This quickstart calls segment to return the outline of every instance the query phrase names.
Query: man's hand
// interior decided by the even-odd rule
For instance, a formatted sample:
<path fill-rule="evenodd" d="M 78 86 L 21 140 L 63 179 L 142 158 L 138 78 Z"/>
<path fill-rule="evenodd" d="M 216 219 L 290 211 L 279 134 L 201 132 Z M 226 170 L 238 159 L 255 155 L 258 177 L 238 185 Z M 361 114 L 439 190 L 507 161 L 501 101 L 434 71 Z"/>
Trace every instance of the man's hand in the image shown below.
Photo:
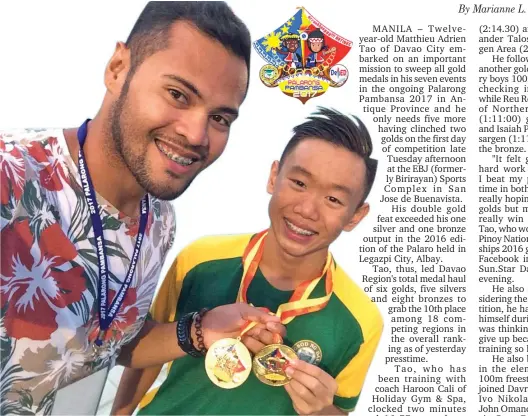
<path fill-rule="evenodd" d="M 203 319 L 202 324 L 204 340 L 204 344 L 207 349 L 215 342 L 224 338 L 237 338 L 246 324 L 250 321 L 259 323 L 242 337 L 242 341 L 248 348 L 251 352 L 255 353 L 259 351 L 266 345 L 271 344 L 277 341 L 277 334 L 284 338 L 286 331 L 285 326 L 280 323 L 280 319 L 276 316 L 272 315 L 265 311 L 248 305 L 244 303 L 237 303 L 217 307 L 206 313 Z"/>
<path fill-rule="evenodd" d="M 291 382 L 284 387 L 292 400 L 295 411 L 300 415 L 329 414 L 344 414 L 337 409 L 333 407 L 333 403 L 334 397 L 337 391 L 337 382 L 327 373 L 322 370 L 318 367 L 300 360 L 292 360 L 289 367 L 285 370 L 287 375 L 291 378 Z"/>
<path fill-rule="evenodd" d="M 241 303 L 220 306 L 209 311 L 203 316 L 202 327 L 205 348 L 209 348 L 215 342 L 224 338 L 237 338 L 249 320 L 258 324 L 241 339 L 251 351 L 256 353 L 266 345 L 274 342 L 274 337 L 285 335 L 285 327 L 280 322 L 279 318 L 263 310 Z M 140 369 L 164 364 L 184 356 L 185 354 L 178 344 L 176 333 L 176 322 L 166 323 L 159 323 L 147 321 L 137 337 L 131 342 L 122 348 L 118 363 L 127 367 Z M 191 334 L 197 348 L 196 326 L 192 325 Z"/>

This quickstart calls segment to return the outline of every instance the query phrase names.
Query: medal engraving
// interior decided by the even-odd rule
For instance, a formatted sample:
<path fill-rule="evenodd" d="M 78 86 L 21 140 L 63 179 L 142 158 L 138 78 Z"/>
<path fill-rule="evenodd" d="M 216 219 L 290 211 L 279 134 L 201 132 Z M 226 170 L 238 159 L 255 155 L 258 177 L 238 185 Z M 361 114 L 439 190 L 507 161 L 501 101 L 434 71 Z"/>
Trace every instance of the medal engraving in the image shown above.
<path fill-rule="evenodd" d="M 236 339 L 227 338 L 215 342 L 208 350 L 205 360 L 205 364 L 207 375 L 214 384 L 222 388 L 231 389 L 239 386 L 245 382 L 251 371 L 252 363 L 250 353 L 242 342 Z"/>
<path fill-rule="evenodd" d="M 318 365 L 321 363 L 322 357 L 322 351 L 320 346 L 316 343 L 310 340 L 301 340 L 293 345 L 293 349 L 301 360 L 310 363 L 308 364 Z"/>
<path fill-rule="evenodd" d="M 289 383 L 290 379 L 285 372 L 290 360 L 298 358 L 294 350 L 287 346 L 280 344 L 271 344 L 262 349 L 253 359 L 253 371 L 257 378 L 262 382 L 271 386 L 281 386 Z"/>

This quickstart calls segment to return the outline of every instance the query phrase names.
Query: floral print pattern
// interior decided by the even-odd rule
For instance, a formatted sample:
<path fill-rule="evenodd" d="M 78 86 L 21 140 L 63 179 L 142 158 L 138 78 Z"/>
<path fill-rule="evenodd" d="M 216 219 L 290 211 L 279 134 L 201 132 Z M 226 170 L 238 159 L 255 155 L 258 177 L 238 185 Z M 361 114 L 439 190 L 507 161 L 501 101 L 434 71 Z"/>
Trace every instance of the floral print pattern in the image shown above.
<path fill-rule="evenodd" d="M 0 133 L 0 239 L 2 250 L 0 261 L 0 414 L 47 414 L 51 412 L 56 391 L 63 386 L 82 378 L 114 362 L 122 346 L 131 341 L 140 329 L 148 311 L 165 257 L 170 247 L 175 229 L 174 211 L 170 204 L 151 197 L 148 227 L 133 282 L 116 317 L 105 334 L 105 348 L 93 356 L 92 343 L 98 335 L 98 268 L 91 222 L 77 169 L 71 157 L 62 130 L 23 131 L 17 134 Z M 122 214 L 98 195 L 109 266 L 109 301 L 115 297 L 127 272 L 138 231 L 138 221 Z"/>

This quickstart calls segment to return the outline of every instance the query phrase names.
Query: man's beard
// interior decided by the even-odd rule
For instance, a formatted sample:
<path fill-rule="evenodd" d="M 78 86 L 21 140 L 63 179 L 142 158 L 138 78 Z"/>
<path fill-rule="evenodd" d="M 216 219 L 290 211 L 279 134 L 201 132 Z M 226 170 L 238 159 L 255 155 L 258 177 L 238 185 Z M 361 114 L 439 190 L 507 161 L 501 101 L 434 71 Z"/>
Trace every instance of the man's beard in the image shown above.
<path fill-rule="evenodd" d="M 194 178 L 192 178 L 179 189 L 175 189 L 155 183 L 151 178 L 151 173 L 147 164 L 145 149 L 140 149 L 139 153 L 135 154 L 133 150 L 135 144 L 131 142 L 133 135 L 127 133 L 135 129 L 127 129 L 127 109 L 126 104 L 130 81 L 130 75 L 126 80 L 118 100 L 113 104 L 110 115 L 110 130 L 111 136 L 110 140 L 113 140 L 113 146 L 116 155 L 132 174 L 138 183 L 146 192 L 155 197 L 162 200 L 173 200 L 180 196 L 188 187 Z M 173 172 L 167 171 L 168 174 L 172 176 Z M 154 142 L 154 137 L 149 139 Z"/>

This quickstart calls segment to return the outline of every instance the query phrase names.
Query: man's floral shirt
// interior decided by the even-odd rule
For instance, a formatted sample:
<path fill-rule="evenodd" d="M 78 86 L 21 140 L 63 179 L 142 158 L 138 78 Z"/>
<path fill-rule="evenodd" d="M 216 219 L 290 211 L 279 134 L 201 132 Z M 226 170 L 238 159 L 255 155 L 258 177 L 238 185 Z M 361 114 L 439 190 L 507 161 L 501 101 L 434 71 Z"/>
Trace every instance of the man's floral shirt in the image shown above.
<path fill-rule="evenodd" d="M 99 280 L 93 230 L 86 200 L 80 184 L 79 174 L 69 152 L 62 130 L 22 131 L 15 133 L 0 133 L 0 242 L 1 246 L 0 271 L 1 287 L 0 350 L 0 414 L 50 414 L 57 389 L 114 363 L 121 347 L 132 340 L 140 329 L 148 312 L 166 254 L 171 245 L 175 229 L 175 215 L 170 203 L 150 197 L 150 211 L 147 228 L 134 278 L 118 314 L 105 335 L 105 348 L 94 356 L 92 344 L 98 333 L 98 300 Z M 138 220 L 125 216 L 98 195 L 110 273 L 108 294 L 110 303 L 118 291 L 128 269 L 138 230 Z"/>

